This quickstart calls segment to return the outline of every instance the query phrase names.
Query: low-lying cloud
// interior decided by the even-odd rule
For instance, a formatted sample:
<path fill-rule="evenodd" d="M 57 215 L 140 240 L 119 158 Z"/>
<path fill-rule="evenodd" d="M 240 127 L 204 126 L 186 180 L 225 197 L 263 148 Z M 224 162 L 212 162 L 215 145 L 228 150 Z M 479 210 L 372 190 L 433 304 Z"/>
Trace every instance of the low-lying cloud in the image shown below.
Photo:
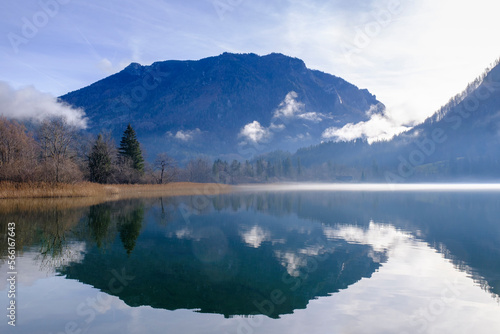
<path fill-rule="evenodd" d="M 282 123 L 287 123 L 292 120 L 299 120 L 317 123 L 321 122 L 326 118 L 331 118 L 330 116 L 315 112 L 305 112 L 305 105 L 301 102 L 297 101 L 298 95 L 295 91 L 290 91 L 274 112 L 269 127 L 264 127 L 257 120 L 247 124 L 241 129 L 238 137 L 243 138 L 248 142 L 257 144 L 269 141 L 272 137 L 274 133 L 280 132 L 286 129 L 286 125 Z M 306 138 L 304 136 L 299 136 L 294 140 Z"/>
<path fill-rule="evenodd" d="M 273 117 L 273 121 L 277 119 L 285 120 L 292 119 L 300 119 L 317 123 L 324 121 L 322 120 L 329 117 L 321 113 L 313 112 L 305 112 L 305 105 L 301 102 L 297 101 L 298 95 L 295 91 L 290 91 L 283 100 L 275 111 Z"/>
<path fill-rule="evenodd" d="M 58 101 L 58 99 L 50 94 L 43 93 L 30 86 L 19 89 L 12 88 L 8 83 L 0 81 L 0 115 L 9 119 L 13 119 L 21 121 L 41 121 L 55 117 L 64 117 L 68 124 L 84 129 L 87 127 L 87 121 L 84 110 L 79 108 L 74 108 L 65 103 Z"/>
<path fill-rule="evenodd" d="M 303 112 L 304 108 L 304 104 L 297 101 L 298 94 L 294 91 L 290 91 L 286 96 L 274 113 L 274 117 L 277 118 L 283 117 L 286 118 L 292 118 L 299 114 Z"/>
<path fill-rule="evenodd" d="M 323 139 L 328 139 L 336 141 L 351 141 L 357 139 L 367 139 L 369 143 L 376 142 L 374 141 L 388 140 L 396 135 L 409 129 L 409 127 L 402 125 L 391 117 L 386 113 L 372 113 L 374 114 L 369 114 L 370 120 L 357 123 L 349 123 L 340 128 L 336 127 L 332 127 L 325 130 L 322 135 Z"/>
<path fill-rule="evenodd" d="M 240 132 L 239 136 L 244 138 L 254 143 L 260 143 L 268 140 L 271 136 L 271 131 L 261 125 L 257 120 L 253 122 L 248 124 L 243 127 Z"/>

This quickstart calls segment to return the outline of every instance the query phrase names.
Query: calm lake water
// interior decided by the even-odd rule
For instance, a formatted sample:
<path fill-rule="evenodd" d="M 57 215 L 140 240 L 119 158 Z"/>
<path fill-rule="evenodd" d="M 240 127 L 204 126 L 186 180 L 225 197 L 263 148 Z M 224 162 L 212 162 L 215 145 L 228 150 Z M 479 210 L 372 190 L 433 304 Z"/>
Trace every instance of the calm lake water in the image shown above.
<path fill-rule="evenodd" d="M 89 206 L 53 201 L 3 202 L 0 224 L 2 236 L 6 235 L 8 222 L 16 222 L 17 262 L 16 302 L 17 308 L 16 328 L 9 326 L 4 315 L 0 325 L 0 333 L 301 333 L 500 333 L 500 192 L 370 192 L 260 191 L 225 195 L 127 200 Z M 0 270 L 2 278 L 7 276 L 7 244 L 2 240 Z M 7 306 L 8 282 L 4 278 L 0 282 L 0 301 Z"/>

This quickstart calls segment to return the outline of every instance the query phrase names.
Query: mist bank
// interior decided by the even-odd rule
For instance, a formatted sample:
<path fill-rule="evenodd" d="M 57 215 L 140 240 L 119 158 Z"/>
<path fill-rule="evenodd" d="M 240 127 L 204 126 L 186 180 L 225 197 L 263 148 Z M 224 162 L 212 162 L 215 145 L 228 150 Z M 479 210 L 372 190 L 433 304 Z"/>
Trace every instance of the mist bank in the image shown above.
<path fill-rule="evenodd" d="M 389 183 L 301 183 L 276 183 L 274 184 L 247 184 L 234 186 L 234 190 L 240 192 L 289 192 L 291 191 L 306 192 L 312 191 L 313 192 L 323 191 L 328 192 L 421 192 L 451 192 L 455 191 L 460 192 L 469 192 L 473 191 L 482 192 L 500 192 L 500 183 L 409 183 L 405 184 Z"/>

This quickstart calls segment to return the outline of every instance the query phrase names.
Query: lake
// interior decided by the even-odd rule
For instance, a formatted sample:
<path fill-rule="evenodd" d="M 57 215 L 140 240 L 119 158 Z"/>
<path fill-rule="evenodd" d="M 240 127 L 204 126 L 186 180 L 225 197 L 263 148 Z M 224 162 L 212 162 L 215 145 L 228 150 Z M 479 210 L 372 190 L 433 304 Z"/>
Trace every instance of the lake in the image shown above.
<path fill-rule="evenodd" d="M 50 200 L 3 201 L 0 205 L 0 231 L 7 241 L 8 223 L 14 222 L 16 235 L 16 328 L 11 327 L 5 315 L 0 325 L 0 333 L 302 333 L 500 333 L 500 191 L 331 191 L 297 190 L 293 186 L 279 190 L 251 188 L 227 195 L 153 198 L 92 203 Z M 5 278 L 8 272 L 8 242 L 1 243 L 0 273 Z M 9 282 L 3 278 L 0 282 L 0 297 L 7 315 Z"/>

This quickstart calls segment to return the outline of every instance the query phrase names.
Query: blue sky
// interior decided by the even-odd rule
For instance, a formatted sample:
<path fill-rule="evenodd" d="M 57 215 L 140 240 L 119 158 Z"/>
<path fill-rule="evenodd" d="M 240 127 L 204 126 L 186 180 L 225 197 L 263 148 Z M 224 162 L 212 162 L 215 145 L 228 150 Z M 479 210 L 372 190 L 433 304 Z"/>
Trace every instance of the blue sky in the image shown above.
<path fill-rule="evenodd" d="M 358 1 L 238 0 L 185 0 L 181 1 L 149 0 L 140 1 L 120 0 L 97 1 L 93 0 L 3 0 L 0 6 L 0 82 L 4 87 L 4 95 L 8 95 L 9 89 L 31 89 L 56 96 L 81 88 L 120 70 L 133 61 L 146 65 L 156 61 L 175 59 L 199 59 L 228 52 L 267 54 L 275 51 L 303 59 L 309 68 L 318 69 L 341 77 L 361 88 L 366 88 L 388 107 L 386 117 L 346 128 L 352 134 L 363 133 L 374 138 L 380 136 L 382 129 L 400 130 L 402 124 L 421 121 L 462 90 L 492 62 L 500 56 L 500 44 L 496 42 L 500 24 L 497 18 L 500 5 L 491 0 L 464 1 L 460 0 L 365 0 Z"/>

